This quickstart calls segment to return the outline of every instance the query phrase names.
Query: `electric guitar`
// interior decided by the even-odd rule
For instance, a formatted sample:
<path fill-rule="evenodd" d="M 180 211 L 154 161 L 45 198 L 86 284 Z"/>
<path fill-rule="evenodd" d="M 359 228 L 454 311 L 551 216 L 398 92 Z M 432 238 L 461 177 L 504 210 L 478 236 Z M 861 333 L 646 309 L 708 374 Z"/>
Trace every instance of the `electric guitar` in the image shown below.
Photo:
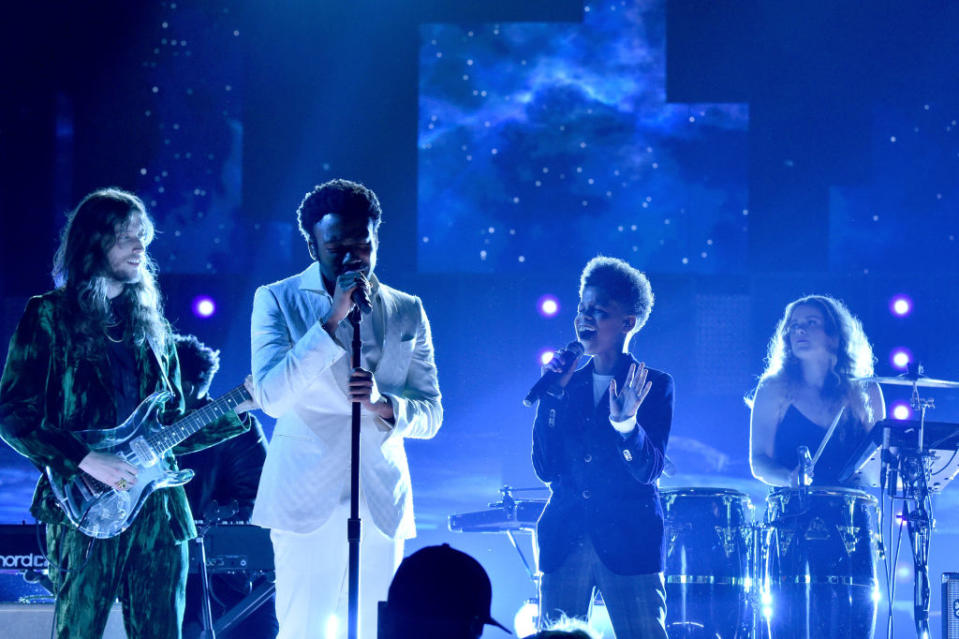
<path fill-rule="evenodd" d="M 176 470 L 163 458 L 166 452 L 213 421 L 225 415 L 251 397 L 245 387 L 240 385 L 214 401 L 169 425 L 160 425 L 157 415 L 165 402 L 172 398 L 172 393 L 166 390 L 156 392 L 146 398 L 122 424 L 114 428 L 80 431 L 75 434 L 94 451 L 116 455 L 137 468 L 137 482 L 127 490 L 120 490 L 99 481 L 82 471 L 68 478 L 63 477 L 47 466 L 46 471 L 55 496 L 67 517 L 77 528 L 90 537 L 101 539 L 114 537 L 127 529 L 136 517 L 149 495 L 158 489 L 183 485 L 195 475 L 192 470 Z"/>

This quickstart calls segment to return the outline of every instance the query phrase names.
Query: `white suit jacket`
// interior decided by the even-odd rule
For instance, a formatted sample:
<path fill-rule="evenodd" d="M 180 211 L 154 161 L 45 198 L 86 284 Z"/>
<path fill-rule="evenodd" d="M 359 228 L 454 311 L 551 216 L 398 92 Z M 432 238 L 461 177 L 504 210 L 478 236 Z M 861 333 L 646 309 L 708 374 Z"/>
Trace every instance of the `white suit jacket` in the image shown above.
<path fill-rule="evenodd" d="M 351 367 L 349 347 L 353 329 L 345 318 L 332 337 L 320 325 L 331 309 L 332 299 L 324 289 L 318 263 L 314 263 L 302 273 L 256 290 L 252 318 L 252 368 L 255 398 L 264 411 L 277 420 L 260 480 L 252 522 L 263 527 L 301 533 L 313 532 L 326 522 L 334 507 L 349 497 L 351 405 L 346 390 Z M 366 500 L 376 527 L 391 537 L 409 538 L 415 535 L 410 477 L 403 438 L 432 438 L 442 423 L 442 410 L 429 323 L 419 298 L 385 286 L 371 277 L 373 312 L 362 317 L 360 326 L 363 367 L 372 370 L 379 392 L 391 399 L 396 420 L 393 426 L 364 409 L 361 424 L 361 496 Z"/>

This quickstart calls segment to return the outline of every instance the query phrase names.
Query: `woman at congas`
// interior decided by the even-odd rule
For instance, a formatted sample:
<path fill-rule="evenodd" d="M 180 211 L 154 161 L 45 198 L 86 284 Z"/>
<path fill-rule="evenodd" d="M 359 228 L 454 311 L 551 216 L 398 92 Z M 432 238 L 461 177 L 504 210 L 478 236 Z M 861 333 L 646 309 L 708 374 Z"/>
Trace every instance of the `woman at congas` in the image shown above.
<path fill-rule="evenodd" d="M 805 445 L 814 456 L 832 423 L 842 410 L 838 424 L 814 468 L 813 485 L 859 485 L 858 477 L 842 478 L 839 473 L 855 447 L 877 422 L 885 418 L 884 400 L 878 384 L 857 382 L 855 378 L 871 377 L 873 373 L 873 352 L 860 323 L 839 300 L 825 296 L 812 295 L 798 299 L 788 305 L 769 344 L 766 369 L 762 374 L 753 399 L 750 424 L 750 463 L 753 476 L 771 486 L 799 486 L 800 461 L 797 448 Z"/>
<path fill-rule="evenodd" d="M 824 296 L 806 296 L 789 304 L 770 342 L 766 369 L 761 377 L 753 399 L 750 427 L 750 462 L 754 477 L 770 485 L 759 566 L 762 572 L 760 588 L 763 635 L 773 639 L 871 637 L 874 631 L 878 589 L 876 566 L 877 499 L 859 488 L 865 484 L 857 475 L 843 471 L 854 450 L 876 423 L 885 418 L 884 400 L 878 384 L 856 380 L 873 375 L 873 353 L 859 322 L 839 300 Z M 812 462 L 811 482 L 802 479 L 810 467 L 801 468 L 800 447 L 807 448 Z"/>

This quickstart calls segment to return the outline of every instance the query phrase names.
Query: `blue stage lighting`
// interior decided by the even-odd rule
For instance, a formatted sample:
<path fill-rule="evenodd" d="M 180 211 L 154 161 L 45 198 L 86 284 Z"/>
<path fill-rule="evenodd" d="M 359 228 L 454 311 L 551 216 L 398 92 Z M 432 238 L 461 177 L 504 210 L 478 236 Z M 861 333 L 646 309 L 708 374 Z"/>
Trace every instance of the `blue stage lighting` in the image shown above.
<path fill-rule="evenodd" d="M 913 308 L 913 302 L 907 295 L 895 295 L 890 301 L 890 311 L 895 315 L 899 317 L 904 317 L 910 314 Z"/>
<path fill-rule="evenodd" d="M 192 308 L 195 315 L 202 318 L 208 318 L 215 314 L 216 310 L 216 305 L 212 298 L 205 296 L 197 296 L 193 301 Z"/>
<path fill-rule="evenodd" d="M 330 615 L 327 619 L 325 626 L 325 631 L 324 635 L 325 639 L 337 639 L 339 636 L 339 625 L 340 627 L 339 618 L 335 615 Z"/>
<path fill-rule="evenodd" d="M 539 613 L 539 607 L 537 599 L 531 599 L 526 601 L 516 613 L 513 621 L 515 636 L 520 637 L 526 637 L 536 633 Z"/>
<path fill-rule="evenodd" d="M 906 370 L 913 359 L 910 351 L 906 348 L 900 347 L 893 350 L 890 355 L 890 361 L 893 367 L 900 370 Z"/>
<path fill-rule="evenodd" d="M 543 349 L 539 354 L 538 359 L 541 365 L 545 366 L 547 364 L 553 359 L 554 355 L 554 351 L 551 349 Z"/>
<path fill-rule="evenodd" d="M 912 410 L 909 405 L 904 402 L 898 402 L 893 405 L 891 413 L 893 418 L 901 421 L 910 419 L 912 415 Z"/>
<path fill-rule="evenodd" d="M 555 316 L 559 312 L 560 308 L 559 301 L 555 296 L 547 294 L 539 298 L 537 305 L 540 314 L 544 317 L 550 318 Z"/>

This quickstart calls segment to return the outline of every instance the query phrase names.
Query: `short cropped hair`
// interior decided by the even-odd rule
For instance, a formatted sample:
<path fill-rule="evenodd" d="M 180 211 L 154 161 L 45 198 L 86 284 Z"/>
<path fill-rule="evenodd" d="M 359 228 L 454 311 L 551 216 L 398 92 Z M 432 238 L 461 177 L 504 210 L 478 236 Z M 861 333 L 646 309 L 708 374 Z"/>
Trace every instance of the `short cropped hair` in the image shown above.
<path fill-rule="evenodd" d="M 297 215 L 300 231 L 309 245 L 313 243 L 313 227 L 325 214 L 334 213 L 347 217 L 365 218 L 374 222 L 373 231 L 377 232 L 381 222 L 382 212 L 378 198 L 372 190 L 359 183 L 343 179 L 333 179 L 315 187 L 312 191 L 306 194 L 297 211 Z"/>
<path fill-rule="evenodd" d="M 175 334 L 174 339 L 181 370 L 181 379 L 191 382 L 197 390 L 197 396 L 201 396 L 209 391 L 213 378 L 220 366 L 219 351 L 213 349 L 203 343 L 194 335 Z"/>
<path fill-rule="evenodd" d="M 591 286 L 601 288 L 622 306 L 627 313 L 636 316 L 636 325 L 633 332 L 637 331 L 643 327 L 648 319 L 654 304 L 654 297 L 650 283 L 645 274 L 621 259 L 603 256 L 596 256 L 588 262 L 581 275 L 579 294 L 581 298 L 585 288 Z"/>

